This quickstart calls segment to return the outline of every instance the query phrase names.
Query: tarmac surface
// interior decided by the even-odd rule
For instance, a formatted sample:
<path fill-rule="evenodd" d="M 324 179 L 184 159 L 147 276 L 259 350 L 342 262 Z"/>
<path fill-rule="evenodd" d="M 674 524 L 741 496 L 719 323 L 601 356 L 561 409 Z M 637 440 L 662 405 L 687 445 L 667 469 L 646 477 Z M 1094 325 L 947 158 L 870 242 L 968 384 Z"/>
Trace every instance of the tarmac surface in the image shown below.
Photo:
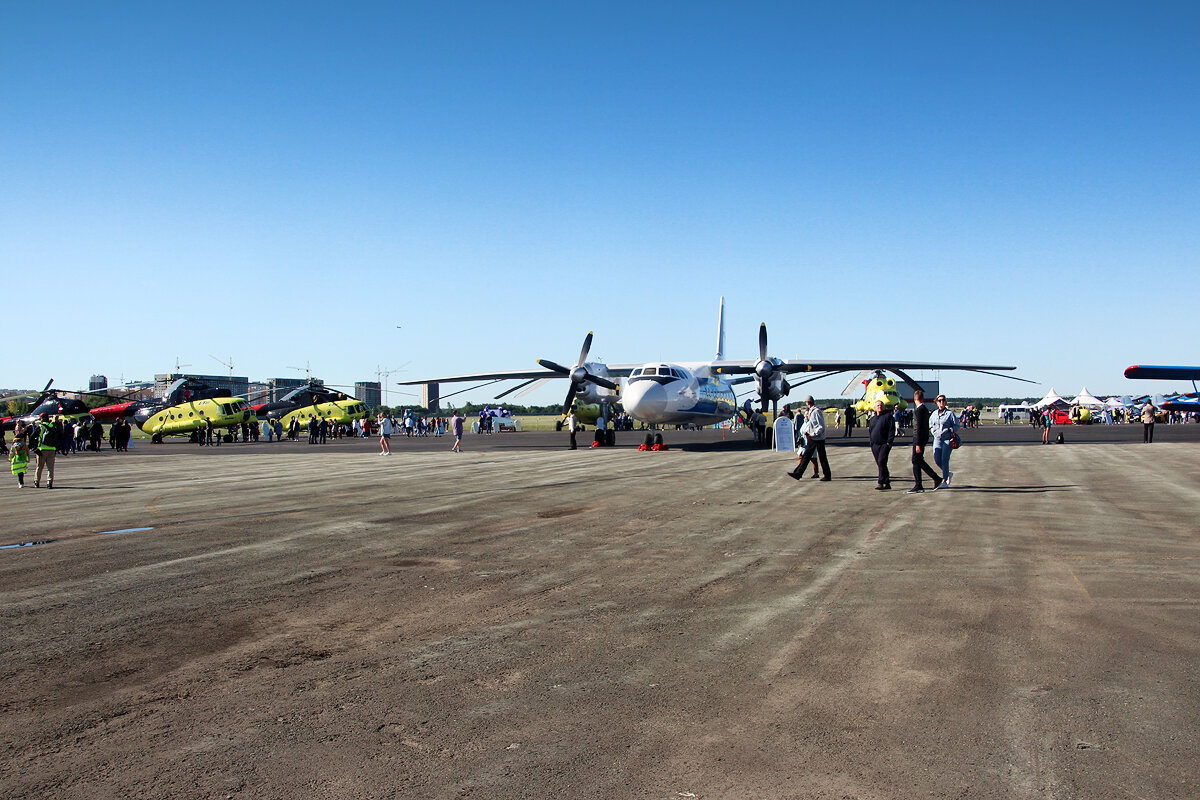
<path fill-rule="evenodd" d="M 951 489 L 908 496 L 908 447 L 892 452 L 893 491 L 880 493 L 862 431 L 848 443 L 831 437 L 832 483 L 788 478 L 792 458 L 752 448 L 745 433 L 668 432 L 669 452 L 637 452 L 641 433 L 621 433 L 618 448 L 565 450 L 565 433 L 467 435 L 464 454 L 449 453 L 450 439 L 393 440 L 394 456 L 378 457 L 376 440 L 197 447 L 178 442 L 60 458 L 55 490 L 0 488 L 1 544 L 42 543 L 0 551 L 0 776 L 0 798 L 1194 798 L 1200 795 L 1200 534 L 1200 425 L 1157 426 L 1155 445 L 1141 445 L 1141 426 L 1065 428 L 1067 445 L 1041 446 L 1037 430 L 1015 425 L 966 430 Z"/>

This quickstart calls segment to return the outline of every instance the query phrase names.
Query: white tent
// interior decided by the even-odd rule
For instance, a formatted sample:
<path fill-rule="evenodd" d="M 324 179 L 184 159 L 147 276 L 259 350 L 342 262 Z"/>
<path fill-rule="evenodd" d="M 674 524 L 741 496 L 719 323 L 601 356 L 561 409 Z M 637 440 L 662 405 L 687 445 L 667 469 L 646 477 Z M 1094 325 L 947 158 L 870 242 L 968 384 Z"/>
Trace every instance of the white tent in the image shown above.
<path fill-rule="evenodd" d="M 1032 407 L 1039 409 L 1054 405 L 1067 405 L 1065 399 L 1058 395 L 1053 386 L 1044 398 Z"/>
<path fill-rule="evenodd" d="M 1090 393 L 1085 385 L 1080 393 L 1070 401 L 1070 405 L 1075 406 L 1081 406 L 1089 408 L 1100 408 L 1104 406 L 1104 402 Z"/>

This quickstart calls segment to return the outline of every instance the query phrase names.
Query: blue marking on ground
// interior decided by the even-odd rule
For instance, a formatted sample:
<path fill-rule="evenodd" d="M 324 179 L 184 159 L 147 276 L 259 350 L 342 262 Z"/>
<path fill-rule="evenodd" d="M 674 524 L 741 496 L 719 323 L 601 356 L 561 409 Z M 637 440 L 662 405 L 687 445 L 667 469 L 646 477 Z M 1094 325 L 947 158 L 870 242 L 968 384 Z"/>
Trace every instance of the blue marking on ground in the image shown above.
<path fill-rule="evenodd" d="M 153 526 L 149 527 L 139 527 L 123 529 L 102 531 L 98 532 L 98 535 L 107 534 L 113 534 L 133 532 L 139 532 L 153 530 Z"/>
<path fill-rule="evenodd" d="M 45 540 L 37 540 L 24 542 L 16 544 L 0 545 L 0 550 L 23 548 L 41 544 L 51 543 L 57 541 L 53 539 L 47 539 Z"/>

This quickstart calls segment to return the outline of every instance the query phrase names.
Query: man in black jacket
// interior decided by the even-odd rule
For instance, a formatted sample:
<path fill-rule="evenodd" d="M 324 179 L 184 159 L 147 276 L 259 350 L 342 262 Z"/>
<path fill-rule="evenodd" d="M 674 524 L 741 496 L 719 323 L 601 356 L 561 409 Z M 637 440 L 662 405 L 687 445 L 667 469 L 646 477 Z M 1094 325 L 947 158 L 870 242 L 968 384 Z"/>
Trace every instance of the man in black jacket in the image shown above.
<path fill-rule="evenodd" d="M 917 388 L 914 392 L 914 432 L 912 458 L 911 458 L 915 482 L 913 487 L 907 493 L 924 493 L 922 482 L 922 472 L 928 474 L 933 481 L 935 490 L 940 485 L 941 479 L 925 460 L 924 453 L 929 443 L 929 424 L 930 412 L 924 404 L 924 395 L 923 390 Z"/>
<path fill-rule="evenodd" d="M 878 475 L 877 490 L 890 490 L 890 475 L 887 462 L 894 439 L 895 427 L 894 415 L 890 409 L 885 408 L 883 401 L 879 399 L 875 405 L 876 413 L 869 423 L 869 440 L 878 469 Z"/>

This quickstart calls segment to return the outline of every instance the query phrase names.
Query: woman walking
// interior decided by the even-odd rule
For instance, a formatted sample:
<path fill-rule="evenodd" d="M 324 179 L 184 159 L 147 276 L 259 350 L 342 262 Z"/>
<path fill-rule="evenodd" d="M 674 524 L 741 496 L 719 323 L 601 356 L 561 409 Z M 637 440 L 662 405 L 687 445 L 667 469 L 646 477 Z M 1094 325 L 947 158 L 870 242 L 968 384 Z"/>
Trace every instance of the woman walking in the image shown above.
<path fill-rule="evenodd" d="M 934 443 L 934 459 L 936 464 L 942 471 L 942 481 L 935 489 L 949 488 L 953 474 L 949 469 L 950 456 L 952 451 L 952 442 L 960 426 L 957 418 L 953 412 L 948 408 L 945 395 L 939 394 L 935 400 L 936 409 L 930 416 L 930 433 Z"/>

